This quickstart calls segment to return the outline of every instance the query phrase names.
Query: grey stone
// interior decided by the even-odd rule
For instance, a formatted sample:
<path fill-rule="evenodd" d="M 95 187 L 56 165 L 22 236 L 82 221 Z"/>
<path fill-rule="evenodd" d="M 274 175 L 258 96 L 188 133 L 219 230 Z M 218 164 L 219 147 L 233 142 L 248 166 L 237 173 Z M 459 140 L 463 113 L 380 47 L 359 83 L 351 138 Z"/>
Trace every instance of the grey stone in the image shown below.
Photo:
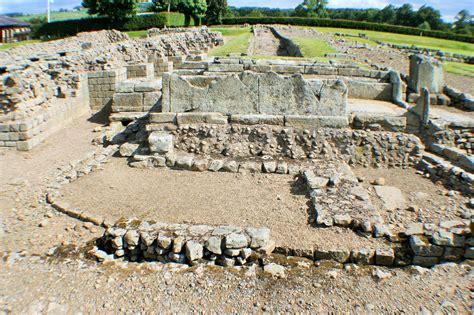
<path fill-rule="evenodd" d="M 276 173 L 281 174 L 287 174 L 288 170 L 288 164 L 285 162 L 280 162 L 277 164 Z"/>
<path fill-rule="evenodd" d="M 274 263 L 270 263 L 270 264 L 264 266 L 263 269 L 265 273 L 267 273 L 273 277 L 280 278 L 284 278 L 286 277 L 285 268 L 282 266 Z"/>
<path fill-rule="evenodd" d="M 314 256 L 316 260 L 333 260 L 342 263 L 344 263 L 348 261 L 350 257 L 351 252 L 348 250 L 322 250 L 316 249 L 314 252 Z"/>
<path fill-rule="evenodd" d="M 226 256 L 235 257 L 239 256 L 240 254 L 241 249 L 231 249 L 229 248 L 224 250 L 224 253 Z"/>
<path fill-rule="evenodd" d="M 378 265 L 389 266 L 393 265 L 393 264 L 395 257 L 394 250 L 390 248 L 382 249 L 384 248 L 378 248 L 377 250 L 376 248 L 375 259 L 375 263 Z"/>
<path fill-rule="evenodd" d="M 304 171 L 304 176 L 308 186 L 312 189 L 317 189 L 321 188 L 326 187 L 329 182 L 329 179 L 327 178 L 316 176 L 313 171 L 309 170 L 305 170 L 307 171 Z"/>
<path fill-rule="evenodd" d="M 471 247 L 466 248 L 464 255 L 464 258 L 469 259 L 474 259 L 474 247 L 471 246 Z"/>
<path fill-rule="evenodd" d="M 375 255 L 374 250 L 366 249 L 360 249 L 356 250 L 352 250 L 351 254 L 352 260 L 354 263 L 362 265 L 370 265 L 374 263 L 374 257 Z"/>
<path fill-rule="evenodd" d="M 345 227 L 350 226 L 352 223 L 352 219 L 350 215 L 346 214 L 344 215 L 336 215 L 333 217 L 335 225 Z"/>
<path fill-rule="evenodd" d="M 125 143 L 120 146 L 120 150 L 119 151 L 121 156 L 124 157 L 130 157 L 134 155 L 137 150 L 139 146 L 139 144 L 127 143 Z"/>
<path fill-rule="evenodd" d="M 224 163 L 224 161 L 220 160 L 212 160 L 209 165 L 208 169 L 210 170 L 208 171 L 218 172 L 223 167 Z"/>
<path fill-rule="evenodd" d="M 191 170 L 193 165 L 194 159 L 193 161 L 193 156 L 189 155 L 177 155 L 176 160 L 175 167 L 187 170 Z"/>
<path fill-rule="evenodd" d="M 139 244 L 139 237 L 140 239 L 139 233 L 135 230 L 130 230 L 126 232 L 124 236 L 124 240 L 125 244 L 127 244 L 128 247 L 133 246 L 138 246 Z"/>
<path fill-rule="evenodd" d="M 188 260 L 193 261 L 198 260 L 203 258 L 203 247 L 200 243 L 196 241 L 191 240 L 186 242 L 185 249 L 185 253 Z"/>
<path fill-rule="evenodd" d="M 377 195 L 382 201 L 385 209 L 389 210 L 404 209 L 406 208 L 406 201 L 400 189 L 396 187 L 384 186 L 374 186 L 375 191 Z"/>
<path fill-rule="evenodd" d="M 212 253 L 217 255 L 221 255 L 222 253 L 222 238 L 218 236 L 211 236 L 206 242 L 205 246 L 207 250 L 208 250 Z"/>
<path fill-rule="evenodd" d="M 266 173 L 274 173 L 276 171 L 277 163 L 274 161 L 264 161 L 263 164 L 263 171 Z"/>
<path fill-rule="evenodd" d="M 173 151 L 174 146 L 173 145 L 173 137 L 171 134 L 164 132 L 155 131 L 150 134 L 148 138 L 148 142 L 150 147 L 150 151 L 155 153 L 164 154 L 168 153 Z"/>
<path fill-rule="evenodd" d="M 444 230 L 438 230 L 433 233 L 432 240 L 433 243 L 440 246 L 447 246 L 460 247 L 464 246 L 465 241 L 465 237 L 448 232 Z"/>
<path fill-rule="evenodd" d="M 412 264 L 424 267 L 431 267 L 435 265 L 439 262 L 439 258 L 437 257 L 429 257 L 419 256 L 415 256 L 414 255 Z"/>
<path fill-rule="evenodd" d="M 209 161 L 205 159 L 198 159 L 200 160 L 195 160 L 193 166 L 192 165 L 192 170 L 202 172 L 208 170 Z"/>
<path fill-rule="evenodd" d="M 254 162 L 249 161 L 245 162 L 241 162 L 239 168 L 239 172 L 242 173 L 257 173 L 261 172 L 261 168 L 262 168 L 261 164 L 258 162 Z"/>
<path fill-rule="evenodd" d="M 185 239 L 182 237 L 178 237 L 173 240 L 172 248 L 172 252 L 175 253 L 180 253 L 182 250 L 185 243 Z"/>
<path fill-rule="evenodd" d="M 156 241 L 158 246 L 162 248 L 163 249 L 169 249 L 172 243 L 172 239 L 169 237 L 161 235 L 159 235 Z"/>
<path fill-rule="evenodd" d="M 429 242 L 424 236 L 412 235 L 410 238 L 410 246 L 415 255 L 419 256 L 436 257 L 440 257 L 443 253 L 443 247 L 431 244 Z"/>
<path fill-rule="evenodd" d="M 425 86 L 431 93 L 440 94 L 443 92 L 444 84 L 444 73 L 442 63 L 434 59 L 421 55 L 411 55 L 410 58 L 410 67 L 408 80 L 409 84 L 409 88 L 413 91 L 417 93 Z"/>
<path fill-rule="evenodd" d="M 225 161 L 223 167 L 222 165 L 221 171 L 235 173 L 237 173 L 239 168 L 239 164 L 235 161 Z"/>
<path fill-rule="evenodd" d="M 248 241 L 247 237 L 243 234 L 237 233 L 233 233 L 228 235 L 225 237 L 225 248 L 232 248 L 236 249 L 243 248 L 248 246 Z"/>
<path fill-rule="evenodd" d="M 249 235 L 251 240 L 250 243 L 250 247 L 253 248 L 258 248 L 266 246 L 270 240 L 270 229 L 266 228 L 247 228 L 246 231 L 248 235 Z"/>

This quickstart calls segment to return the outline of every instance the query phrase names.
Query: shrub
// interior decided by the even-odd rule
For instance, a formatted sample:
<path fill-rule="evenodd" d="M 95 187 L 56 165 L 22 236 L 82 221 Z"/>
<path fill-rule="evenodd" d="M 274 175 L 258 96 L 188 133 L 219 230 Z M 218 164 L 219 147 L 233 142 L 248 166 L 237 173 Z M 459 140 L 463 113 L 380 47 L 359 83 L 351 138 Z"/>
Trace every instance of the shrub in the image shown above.
<path fill-rule="evenodd" d="M 166 17 L 159 14 L 155 14 L 151 15 L 144 15 L 136 16 L 127 19 L 123 22 L 112 22 L 109 18 L 103 17 L 96 17 L 72 20 L 59 21 L 43 24 L 36 30 L 34 35 L 36 38 L 47 37 L 51 37 L 56 38 L 75 35 L 80 32 L 101 30 L 106 29 L 115 29 L 123 31 L 127 31 L 140 30 L 158 27 L 159 28 L 163 28 L 166 24 Z"/>
<path fill-rule="evenodd" d="M 418 28 L 392 25 L 348 20 L 330 19 L 307 18 L 289 17 L 265 17 L 261 18 L 243 17 L 238 17 L 236 18 L 225 18 L 221 20 L 223 24 L 231 25 L 254 24 L 286 24 L 304 26 L 331 27 L 338 28 L 358 29 L 365 30 L 396 33 L 401 34 L 431 37 L 443 39 L 454 40 L 463 42 L 474 43 L 474 36 L 461 35 L 447 32 L 430 30 L 423 30 Z"/>

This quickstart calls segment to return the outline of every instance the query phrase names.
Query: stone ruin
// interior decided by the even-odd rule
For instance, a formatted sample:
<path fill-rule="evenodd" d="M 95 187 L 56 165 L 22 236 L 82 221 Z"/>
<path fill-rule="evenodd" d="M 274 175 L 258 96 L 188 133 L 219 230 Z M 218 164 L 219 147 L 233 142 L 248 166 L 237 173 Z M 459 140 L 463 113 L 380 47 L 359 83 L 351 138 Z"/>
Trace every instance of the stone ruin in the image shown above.
<path fill-rule="evenodd" d="M 63 185 L 93 171 L 115 154 L 127 158 L 130 167 L 145 168 L 164 167 L 192 171 L 293 174 L 306 183 L 310 205 L 311 223 L 317 228 L 340 226 L 371 237 L 384 238 L 392 245 L 391 249 L 346 252 L 330 251 L 301 252 L 296 248 L 275 248 L 268 229 L 182 225 L 124 220 L 112 223 L 73 209 L 57 200 L 55 191 L 48 192 L 48 200 L 56 209 L 83 220 L 90 221 L 108 228 L 93 254 L 100 260 L 124 257 L 132 261 L 153 260 L 193 264 L 205 260 L 226 266 L 249 264 L 274 251 L 292 255 L 364 264 L 403 266 L 409 264 L 432 266 L 440 262 L 474 258 L 471 221 L 466 220 L 411 224 L 394 230 L 387 225 L 360 185 L 350 166 L 405 168 L 414 167 L 427 176 L 467 195 L 474 193 L 474 159 L 472 153 L 474 142 L 472 121 L 445 120 L 430 113 L 431 105 L 452 103 L 461 109 L 472 110 L 472 97 L 444 85 L 442 65 L 424 56 L 412 56 L 409 74 L 368 69 L 351 63 L 335 61 L 319 62 L 302 60 L 254 59 L 242 56 L 207 57 L 208 49 L 223 43 L 221 36 L 204 28 L 158 32 L 152 29 L 147 38 L 131 40 L 121 33 L 109 31 L 43 44 L 44 51 L 32 57 L 22 47 L 2 53 L 0 103 L 3 112 L 0 127 L 0 146 L 29 150 L 61 126 L 91 109 L 108 115 L 110 124 L 100 140 L 106 150 L 62 170 L 57 179 Z M 377 102 L 386 102 L 400 111 L 379 111 Z M 270 31 L 278 34 L 278 28 L 257 28 L 256 32 Z M 379 185 L 380 194 L 394 193 Z M 277 35 L 282 42 L 292 41 L 282 35 Z M 286 43 L 288 50 L 294 51 L 293 43 Z"/>

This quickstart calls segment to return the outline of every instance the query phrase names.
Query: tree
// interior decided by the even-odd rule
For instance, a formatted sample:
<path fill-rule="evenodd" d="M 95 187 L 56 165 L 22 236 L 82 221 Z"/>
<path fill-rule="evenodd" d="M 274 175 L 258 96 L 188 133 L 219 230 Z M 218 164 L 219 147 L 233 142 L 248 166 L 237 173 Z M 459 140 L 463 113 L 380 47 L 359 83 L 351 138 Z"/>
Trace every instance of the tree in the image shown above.
<path fill-rule="evenodd" d="M 328 5 L 328 0 L 304 0 L 304 2 L 296 7 L 295 10 L 295 15 L 297 16 L 301 16 L 316 17 L 325 18 L 329 17 L 329 15 L 326 9 L 327 3 Z"/>
<path fill-rule="evenodd" d="M 208 23 L 217 24 L 222 24 L 222 18 L 226 12 L 227 6 L 227 0 L 207 0 L 207 7 L 206 20 Z"/>
<path fill-rule="evenodd" d="M 207 11 L 207 5 L 206 0 L 183 0 L 178 3 L 178 11 L 186 15 L 187 16 L 191 16 L 199 19 L 199 25 L 201 24 L 201 20 L 205 15 Z"/>
<path fill-rule="evenodd" d="M 404 4 L 399 8 L 397 9 L 396 14 L 396 19 L 395 23 L 399 25 L 412 26 L 417 26 L 415 19 L 416 15 L 411 4 Z"/>
<path fill-rule="evenodd" d="M 467 10 L 463 10 L 459 12 L 455 18 L 454 27 L 455 32 L 461 34 L 470 35 L 473 33 L 474 29 L 474 20 L 472 15 Z"/>
<path fill-rule="evenodd" d="M 417 12 L 416 15 L 418 19 L 418 22 L 424 24 L 422 23 L 426 22 L 430 25 L 431 29 L 433 29 L 438 30 L 442 28 L 443 22 L 442 20 L 440 11 L 434 9 L 428 6 L 423 5 Z"/>
<path fill-rule="evenodd" d="M 179 2 L 179 0 L 153 0 L 153 11 L 158 12 L 165 12 L 165 11 L 169 12 L 173 11 L 177 11 Z"/>
<path fill-rule="evenodd" d="M 105 16 L 109 17 L 112 22 L 121 21 L 129 17 L 136 15 L 137 9 L 137 4 L 136 0 L 83 0 L 82 5 L 83 7 L 88 9 L 88 15 L 94 15 Z"/>
<path fill-rule="evenodd" d="M 261 11 L 257 9 L 253 9 L 248 15 L 246 15 L 247 17 L 258 18 L 264 17 L 264 15 Z"/>
<path fill-rule="evenodd" d="M 390 24 L 394 24 L 396 19 L 396 10 L 395 6 L 392 5 L 388 5 L 377 13 L 375 18 L 377 22 Z"/>

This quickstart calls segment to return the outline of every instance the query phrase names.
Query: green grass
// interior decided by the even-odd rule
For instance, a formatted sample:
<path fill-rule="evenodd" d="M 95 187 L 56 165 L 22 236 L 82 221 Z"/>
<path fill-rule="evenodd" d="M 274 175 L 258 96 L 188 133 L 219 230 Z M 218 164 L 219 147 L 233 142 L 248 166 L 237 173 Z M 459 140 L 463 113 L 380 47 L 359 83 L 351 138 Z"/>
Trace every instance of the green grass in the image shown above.
<path fill-rule="evenodd" d="M 79 10 L 81 11 L 59 12 L 51 12 L 51 21 L 57 21 L 74 19 L 78 19 L 90 16 L 87 14 L 87 10 Z M 37 13 L 39 14 L 34 14 L 26 15 L 19 17 L 15 17 L 16 19 L 28 22 L 31 18 L 46 18 L 46 13 Z"/>
<path fill-rule="evenodd" d="M 2 50 L 16 47 L 28 44 L 39 43 L 42 41 L 40 40 L 28 40 L 26 41 L 15 42 L 13 43 L 0 44 L 0 50 Z"/>
<path fill-rule="evenodd" d="M 465 76 L 474 77 L 474 65 L 470 64 L 453 62 L 445 62 L 444 65 L 446 71 L 450 73 L 461 75 Z"/>
<path fill-rule="evenodd" d="M 241 35 L 246 33 L 250 33 L 251 29 L 250 27 L 211 27 L 210 30 L 212 31 L 216 31 L 221 32 L 223 36 L 236 36 Z"/>
<path fill-rule="evenodd" d="M 414 45 L 419 47 L 443 50 L 445 52 L 462 54 L 474 56 L 474 44 L 467 43 L 450 40 L 441 39 L 426 37 L 399 34 L 383 32 L 370 31 L 334 28 L 326 28 L 316 27 L 316 31 L 333 33 L 337 32 L 356 35 L 360 33 L 363 33 L 367 35 L 370 41 L 378 40 L 387 43 L 406 45 Z M 363 39 L 353 39 L 349 37 L 345 39 L 362 42 Z"/>
<path fill-rule="evenodd" d="M 131 38 L 138 38 L 144 36 L 148 35 L 147 34 L 147 30 L 141 30 L 139 31 L 132 31 L 124 32 Z"/>
<path fill-rule="evenodd" d="M 327 54 L 336 52 L 337 51 L 326 42 L 326 41 L 318 39 L 312 38 L 295 37 L 291 39 L 300 47 L 303 57 L 308 58 L 319 58 L 323 57 Z"/>
<path fill-rule="evenodd" d="M 230 53 L 246 53 L 248 49 L 251 36 L 250 30 L 248 27 L 247 31 L 235 31 L 235 33 L 241 32 L 240 34 L 232 37 L 228 39 L 227 43 L 224 45 L 216 48 L 209 54 L 212 56 L 226 56 Z M 228 36 L 227 34 L 223 36 Z"/>

